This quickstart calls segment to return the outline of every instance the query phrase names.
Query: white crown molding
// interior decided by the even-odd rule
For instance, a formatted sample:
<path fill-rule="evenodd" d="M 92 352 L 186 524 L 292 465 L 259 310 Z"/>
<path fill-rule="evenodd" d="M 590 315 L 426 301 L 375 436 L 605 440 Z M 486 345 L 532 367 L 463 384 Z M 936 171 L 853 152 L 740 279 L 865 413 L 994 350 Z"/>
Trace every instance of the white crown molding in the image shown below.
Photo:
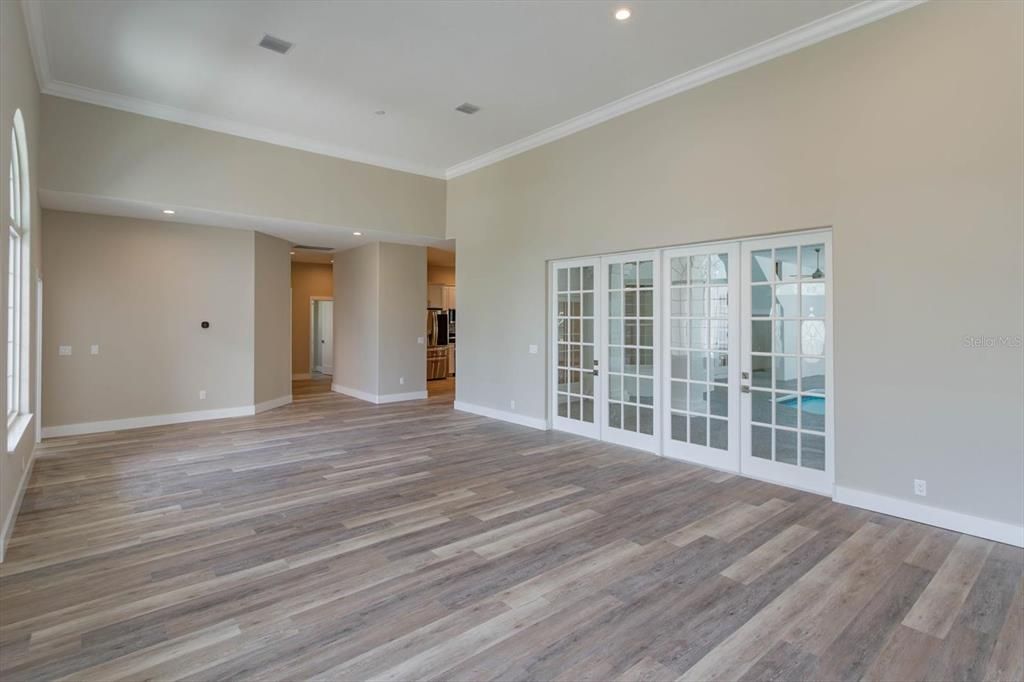
<path fill-rule="evenodd" d="M 448 168 L 444 177 L 452 179 L 570 135 L 656 102 L 787 54 L 923 3 L 926 0 L 867 0 L 844 10 L 811 22 L 707 64 L 648 87 L 632 94 L 556 125 Z"/>
<path fill-rule="evenodd" d="M 38 85 L 41 91 L 44 85 L 50 81 L 50 74 L 48 56 L 45 45 L 42 17 L 42 2 L 38 0 L 22 0 L 22 11 L 26 27 L 30 52 L 33 62 Z"/>

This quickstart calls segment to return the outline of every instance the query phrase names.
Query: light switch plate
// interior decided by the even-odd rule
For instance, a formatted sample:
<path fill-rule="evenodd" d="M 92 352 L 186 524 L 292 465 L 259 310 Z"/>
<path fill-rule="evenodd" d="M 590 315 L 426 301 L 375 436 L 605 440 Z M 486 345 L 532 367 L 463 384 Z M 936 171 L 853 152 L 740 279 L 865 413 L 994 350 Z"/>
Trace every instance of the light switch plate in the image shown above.
<path fill-rule="evenodd" d="M 72 356 L 72 346 L 59 346 L 59 356 Z"/>
<path fill-rule="evenodd" d="M 417 342 L 419 345 L 423 345 L 425 340 L 424 337 L 420 336 L 421 337 L 417 337 Z"/>
<path fill-rule="evenodd" d="M 90 351 L 92 355 L 98 355 L 100 351 L 100 346 L 96 344 L 92 344 L 94 345 L 91 345 Z"/>
<path fill-rule="evenodd" d="M 538 352 L 538 345 L 534 344 L 530 344 L 528 349 L 530 354 L 537 354 Z"/>

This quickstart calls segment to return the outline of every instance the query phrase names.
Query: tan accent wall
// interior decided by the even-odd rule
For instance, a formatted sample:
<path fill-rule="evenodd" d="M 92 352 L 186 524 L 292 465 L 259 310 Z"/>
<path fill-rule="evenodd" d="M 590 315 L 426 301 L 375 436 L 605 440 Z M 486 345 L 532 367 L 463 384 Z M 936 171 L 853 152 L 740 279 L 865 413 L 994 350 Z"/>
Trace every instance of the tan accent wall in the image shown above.
<path fill-rule="evenodd" d="M 0 557 L 12 529 L 19 499 L 18 494 L 26 482 L 34 446 L 38 415 L 36 381 L 39 359 L 36 352 L 37 340 L 37 280 L 41 271 L 42 220 L 37 195 L 41 177 L 39 159 L 40 134 L 39 91 L 34 72 L 21 5 L 16 2 L 0 2 L 0 108 L 0 172 L 4 180 L 0 188 L 0 216 L 10 216 L 8 177 L 12 151 L 10 132 L 16 111 L 20 109 L 25 125 L 29 169 L 30 214 L 25 243 L 29 256 L 25 265 L 28 283 L 22 300 L 26 310 L 23 341 L 28 350 L 28 364 L 22 368 L 28 379 L 27 395 L 23 397 L 26 407 L 33 415 L 16 443 L 11 441 L 6 419 L 0 420 L 0 439 L 5 449 L 0 455 Z M 0 260 L 4 268 L 0 291 L 3 301 L 7 301 L 7 238 L 0 240 Z M 7 307 L 5 303 L 0 314 L 0 328 L 7 329 Z M 1 353 L 0 359 L 6 377 L 6 353 Z M 6 390 L 0 392 L 0 401 L 6 402 Z M 8 413 L 4 403 L 2 414 Z"/>
<path fill-rule="evenodd" d="M 333 312 L 334 334 L 334 372 L 332 384 L 347 389 L 377 396 L 379 383 L 378 371 L 379 351 L 379 243 L 375 242 L 337 253 L 334 260 L 334 307 Z"/>
<path fill-rule="evenodd" d="M 426 253 L 424 247 L 382 243 L 380 247 L 380 326 L 379 393 L 384 395 L 409 393 L 426 390 L 426 345 L 418 343 L 417 339 L 425 335 L 426 319 Z"/>
<path fill-rule="evenodd" d="M 291 268 L 292 310 L 292 374 L 302 375 L 310 373 L 311 297 L 333 297 L 333 270 L 331 264 L 292 262 Z"/>
<path fill-rule="evenodd" d="M 44 242 L 43 261 L 46 272 L 44 318 L 43 422 L 52 426 L 253 405 L 254 393 L 254 233 L 250 231 L 55 211 L 43 211 L 49 238 Z M 61 345 L 73 346 L 71 357 L 57 354 Z M 98 355 L 89 354 L 93 343 L 101 347 Z M 287 310 L 279 324 L 287 330 Z M 203 320 L 211 322 L 209 330 L 200 328 Z M 200 389 L 208 391 L 205 401 L 199 398 Z"/>
<path fill-rule="evenodd" d="M 551 259 L 732 238 L 832 225 L 834 254 L 836 456 L 838 485 L 1015 524 L 1024 517 L 1024 444 L 1021 427 L 1023 358 L 1019 346 L 967 347 L 964 337 L 1019 338 L 1024 332 L 1024 224 L 1022 110 L 1024 5 L 1016 2 L 932 2 L 649 106 L 448 182 L 448 238 L 456 238 L 459 317 L 459 400 L 496 409 L 546 417 L 546 354 L 529 355 L 528 344 L 547 346 L 546 262 Z M 914 478 L 928 481 L 928 498 L 913 496 Z"/>
<path fill-rule="evenodd" d="M 427 282 L 430 284 L 438 284 L 455 286 L 455 268 L 442 266 L 427 265 Z"/>
<path fill-rule="evenodd" d="M 254 239 L 254 403 L 258 404 L 291 395 L 291 267 L 289 242 L 255 231 Z"/>
<path fill-rule="evenodd" d="M 445 228 L 445 181 L 298 150 L 57 97 L 42 96 L 42 118 L 47 134 L 42 141 L 41 160 L 46 189 L 57 191 L 295 221 L 353 229 L 373 229 L 420 236 L 443 237 Z"/>

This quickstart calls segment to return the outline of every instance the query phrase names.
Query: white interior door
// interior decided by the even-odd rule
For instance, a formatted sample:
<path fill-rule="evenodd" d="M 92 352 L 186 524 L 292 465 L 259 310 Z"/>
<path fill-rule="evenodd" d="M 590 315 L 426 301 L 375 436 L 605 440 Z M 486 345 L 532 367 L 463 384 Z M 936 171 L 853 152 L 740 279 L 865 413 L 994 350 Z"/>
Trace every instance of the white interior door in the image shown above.
<path fill-rule="evenodd" d="M 551 350 L 553 378 L 552 384 L 553 428 L 595 438 L 600 437 L 601 412 L 596 408 L 600 375 L 597 362 L 600 333 L 598 326 L 600 305 L 598 276 L 600 271 L 600 261 L 595 258 L 553 263 L 551 269 L 552 319 Z"/>
<path fill-rule="evenodd" d="M 318 336 L 320 372 L 326 374 L 333 374 L 333 301 L 317 301 L 318 313 Z"/>
<path fill-rule="evenodd" d="M 660 377 L 659 338 L 661 325 L 658 314 L 660 298 L 659 285 L 660 260 L 657 252 L 643 252 L 602 257 L 600 287 L 604 293 L 601 330 L 604 341 L 600 346 L 604 378 L 601 384 L 602 421 L 601 436 L 603 440 L 654 452 L 659 451 L 660 423 L 659 387 L 655 377 Z"/>
<path fill-rule="evenodd" d="M 742 471 L 751 476 L 831 496 L 834 484 L 832 374 L 831 238 L 826 232 L 744 241 L 742 249 L 742 380 L 741 407 Z"/>
<path fill-rule="evenodd" d="M 739 471 L 740 462 L 739 358 L 740 348 L 739 244 L 730 243 L 669 249 L 662 256 L 664 302 L 662 316 L 663 368 L 662 381 L 664 437 L 663 454 L 729 471 Z"/>

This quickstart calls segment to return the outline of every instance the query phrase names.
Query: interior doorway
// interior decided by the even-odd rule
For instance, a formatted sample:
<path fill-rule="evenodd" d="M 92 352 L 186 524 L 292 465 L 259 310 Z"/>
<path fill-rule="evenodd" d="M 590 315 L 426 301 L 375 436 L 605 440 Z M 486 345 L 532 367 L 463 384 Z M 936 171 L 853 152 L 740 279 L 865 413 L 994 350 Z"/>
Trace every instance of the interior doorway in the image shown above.
<path fill-rule="evenodd" d="M 314 297 L 310 300 L 311 312 L 311 329 L 310 366 L 312 374 L 333 375 L 333 297 Z"/>

